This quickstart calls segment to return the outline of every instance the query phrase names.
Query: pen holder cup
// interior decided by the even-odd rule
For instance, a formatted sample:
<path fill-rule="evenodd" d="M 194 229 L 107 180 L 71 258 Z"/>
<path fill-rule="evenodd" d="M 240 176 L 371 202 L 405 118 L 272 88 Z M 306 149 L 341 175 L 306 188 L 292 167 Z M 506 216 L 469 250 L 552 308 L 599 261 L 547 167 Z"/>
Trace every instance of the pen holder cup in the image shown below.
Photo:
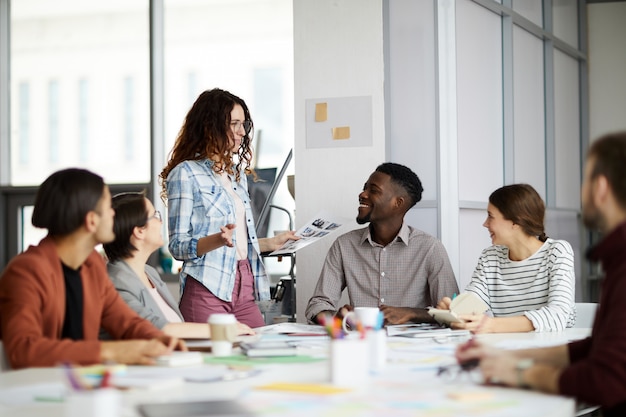
<path fill-rule="evenodd" d="M 370 371 L 375 372 L 379 372 L 384 369 L 387 361 L 387 335 L 385 330 L 381 329 L 377 330 L 369 331 L 366 334 L 366 341 L 368 342 L 369 354 L 369 361 Z"/>
<path fill-rule="evenodd" d="M 103 388 L 99 389 L 76 391 L 69 392 L 65 399 L 65 417 L 117 417 L 121 416 L 121 399 L 120 392 L 113 388 Z"/>
<path fill-rule="evenodd" d="M 368 380 L 370 364 L 369 359 L 369 348 L 367 339 L 337 339 L 330 342 L 330 369 L 331 383 L 335 385 L 344 386 L 355 386 L 364 384 Z"/>

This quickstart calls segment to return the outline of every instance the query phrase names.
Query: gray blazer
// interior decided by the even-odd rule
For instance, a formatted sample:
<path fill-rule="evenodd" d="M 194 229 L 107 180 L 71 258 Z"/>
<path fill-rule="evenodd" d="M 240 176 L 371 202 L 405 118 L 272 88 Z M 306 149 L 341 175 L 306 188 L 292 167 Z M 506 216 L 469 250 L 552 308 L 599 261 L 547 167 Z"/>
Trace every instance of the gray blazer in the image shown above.
<path fill-rule="evenodd" d="M 161 330 L 168 322 L 158 305 L 143 283 L 126 262 L 121 261 L 107 263 L 107 268 L 109 276 L 118 292 L 127 304 L 143 318 L 148 320 Z M 182 320 L 183 318 L 178 306 L 172 295 L 166 285 L 160 277 L 158 272 L 151 266 L 145 264 L 145 270 L 149 279 L 168 305 L 175 311 Z"/>

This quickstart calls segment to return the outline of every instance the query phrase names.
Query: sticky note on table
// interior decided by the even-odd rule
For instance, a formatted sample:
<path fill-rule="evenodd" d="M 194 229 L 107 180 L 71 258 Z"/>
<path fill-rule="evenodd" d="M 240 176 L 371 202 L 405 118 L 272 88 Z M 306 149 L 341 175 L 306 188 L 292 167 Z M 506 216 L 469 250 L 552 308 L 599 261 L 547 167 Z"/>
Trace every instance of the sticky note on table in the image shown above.
<path fill-rule="evenodd" d="M 279 382 L 255 387 L 255 389 L 266 390 L 283 391 L 316 394 L 325 394 L 323 395 L 343 393 L 351 390 L 347 388 L 342 388 L 330 385 L 307 383 L 281 383 Z"/>
<path fill-rule="evenodd" d="M 467 402 L 491 400 L 493 398 L 494 394 L 490 392 L 482 390 L 481 391 L 475 390 L 469 390 L 463 391 L 462 390 L 455 392 L 448 392 L 447 397 L 454 400 Z"/>
<path fill-rule="evenodd" d="M 315 122 L 323 122 L 327 121 L 327 103 L 316 103 L 315 108 Z"/>
<path fill-rule="evenodd" d="M 338 140 L 349 139 L 350 137 L 350 128 L 349 126 L 346 126 L 342 127 L 338 127 L 332 128 L 332 136 L 334 140 Z"/>

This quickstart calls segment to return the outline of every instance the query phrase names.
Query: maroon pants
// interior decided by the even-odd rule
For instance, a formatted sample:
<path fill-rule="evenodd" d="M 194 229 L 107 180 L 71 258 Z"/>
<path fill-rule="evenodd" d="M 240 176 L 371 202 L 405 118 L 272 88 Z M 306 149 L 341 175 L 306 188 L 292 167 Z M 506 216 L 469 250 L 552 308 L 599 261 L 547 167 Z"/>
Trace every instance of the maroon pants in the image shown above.
<path fill-rule="evenodd" d="M 249 261 L 240 259 L 237 263 L 236 277 L 231 302 L 223 301 L 210 292 L 202 283 L 191 277 L 187 277 L 180 303 L 180 310 L 186 322 L 195 322 L 206 323 L 210 315 L 214 313 L 227 313 L 234 314 L 239 322 L 246 324 L 252 328 L 264 326 L 265 322 L 258 307 L 255 302 L 254 291 L 254 279 Z"/>

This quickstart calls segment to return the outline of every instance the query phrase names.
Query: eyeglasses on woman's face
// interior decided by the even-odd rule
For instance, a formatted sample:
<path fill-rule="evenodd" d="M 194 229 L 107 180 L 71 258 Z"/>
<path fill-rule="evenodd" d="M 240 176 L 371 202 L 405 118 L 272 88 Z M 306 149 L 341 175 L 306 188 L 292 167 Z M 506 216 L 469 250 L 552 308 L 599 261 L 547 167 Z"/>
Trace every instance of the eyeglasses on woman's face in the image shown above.
<path fill-rule="evenodd" d="M 156 210 L 154 214 L 152 216 L 148 217 L 147 221 L 150 221 L 152 219 L 156 219 L 161 222 L 162 222 L 162 216 L 160 212 L 161 211 Z"/>
<path fill-rule="evenodd" d="M 230 123 L 231 129 L 235 132 L 239 132 L 243 126 L 244 131 L 246 135 L 249 134 L 252 129 L 253 124 L 251 120 L 244 120 L 243 122 L 241 121 L 235 121 Z"/>

